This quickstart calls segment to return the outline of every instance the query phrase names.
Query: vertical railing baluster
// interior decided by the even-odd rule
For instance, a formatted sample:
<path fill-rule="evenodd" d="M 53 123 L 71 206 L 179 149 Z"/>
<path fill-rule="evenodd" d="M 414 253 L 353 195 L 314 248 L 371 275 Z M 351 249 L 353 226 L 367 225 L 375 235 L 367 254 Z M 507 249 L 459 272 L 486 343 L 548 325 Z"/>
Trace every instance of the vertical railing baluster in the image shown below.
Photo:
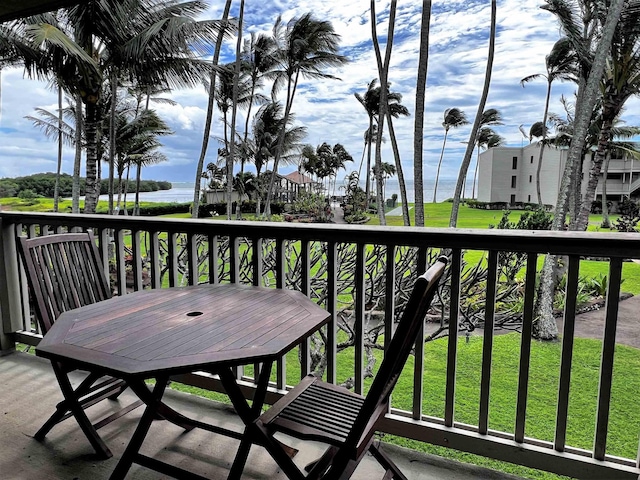
<path fill-rule="evenodd" d="M 262 238 L 254 237 L 252 240 L 252 274 L 253 276 L 252 281 L 254 286 L 263 286 L 263 276 L 264 258 L 263 251 L 264 243 Z M 276 288 L 282 288 L 282 273 L 284 269 L 282 265 L 284 255 L 283 255 L 281 251 L 283 244 L 282 239 L 277 239 L 276 244 Z"/>
<path fill-rule="evenodd" d="M 230 258 L 229 263 L 230 273 L 229 271 L 230 279 L 230 283 L 237 283 L 239 280 L 239 241 L 238 237 L 229 237 L 229 252 Z"/>
<path fill-rule="evenodd" d="M 327 244 L 327 300 L 326 309 L 331 315 L 331 319 L 327 326 L 327 343 L 325 347 L 325 353 L 327 356 L 327 363 L 326 378 L 329 383 L 336 383 L 337 338 L 337 243 L 330 240 Z"/>
<path fill-rule="evenodd" d="M 397 248 L 393 245 L 387 245 L 386 248 L 385 291 L 385 309 L 384 348 L 386 353 L 389 344 L 395 331 L 396 324 L 395 319 L 396 293 L 395 289 L 396 275 L 396 256 Z"/>
<path fill-rule="evenodd" d="M 149 254 L 148 254 L 150 262 L 151 288 L 156 289 L 161 288 L 162 284 L 161 279 L 160 248 L 159 243 L 159 232 L 153 231 L 155 232 L 149 232 Z"/>
<path fill-rule="evenodd" d="M 450 305 L 448 334 L 447 365 L 445 395 L 445 403 L 444 422 L 447 427 L 453 427 L 455 416 L 455 395 L 457 360 L 458 334 L 459 324 L 460 288 L 461 277 L 462 250 L 458 248 L 451 250 L 449 267 L 451 280 L 450 293 Z"/>
<path fill-rule="evenodd" d="M 494 332 L 494 322 L 496 295 L 497 268 L 498 252 L 494 250 L 489 252 L 488 258 L 486 290 L 486 298 L 483 345 L 481 375 L 480 403 L 479 410 L 479 433 L 485 435 L 488 431 L 490 390 L 491 376 L 492 351 Z"/>
<path fill-rule="evenodd" d="M 131 232 L 132 251 L 133 287 L 134 291 L 138 291 L 143 289 L 142 266 L 141 236 L 139 229 Z"/>
<path fill-rule="evenodd" d="M 365 244 L 359 243 L 355 245 L 356 251 L 355 278 L 354 277 L 355 303 L 354 334 L 355 338 L 354 343 L 354 392 L 361 394 L 363 390 L 364 333 L 365 315 Z"/>
<path fill-rule="evenodd" d="M 529 377 L 531 350 L 532 330 L 534 313 L 535 291 L 536 286 L 537 254 L 528 252 L 527 257 L 524 302 L 523 323 L 522 327 L 517 398 L 515 431 L 514 438 L 516 442 L 523 443 L 525 434 L 527 401 Z"/>
<path fill-rule="evenodd" d="M 176 287 L 178 282 L 178 249 L 177 245 L 178 233 L 174 232 L 167 232 L 167 238 L 168 254 L 167 263 L 168 273 L 169 287 Z"/>
<path fill-rule="evenodd" d="M 579 272 L 580 257 L 572 254 L 569 258 L 565 297 L 565 304 L 563 326 L 562 345 L 560 371 L 554 442 L 554 447 L 556 451 L 564 451 L 566 439 L 566 434 L 568 415 L 569 398 L 571 375 L 574 340 Z"/>
<path fill-rule="evenodd" d="M 300 287 L 302 293 L 308 297 L 310 297 L 310 259 L 309 257 L 310 251 L 309 247 L 311 243 L 307 240 L 301 240 L 300 245 L 301 284 Z M 311 366 L 310 349 L 311 340 L 308 336 L 300 345 L 301 374 L 301 378 L 309 374 Z"/>
<path fill-rule="evenodd" d="M 208 238 L 208 259 L 209 281 L 210 284 L 219 284 L 219 254 L 218 250 L 219 248 L 218 235 L 210 235 Z"/>
<path fill-rule="evenodd" d="M 109 229 L 100 228 L 98 229 L 93 229 L 94 236 L 98 239 L 98 248 L 100 253 L 102 266 L 105 273 L 106 278 L 108 284 L 111 284 L 110 272 L 109 257 L 110 233 Z"/>
<path fill-rule="evenodd" d="M 593 451 L 594 459 L 603 461 L 605 456 L 610 407 L 616 332 L 622 270 L 622 258 L 611 258 L 610 262 L 605 310 L 606 314 L 599 381 L 597 410 L 596 417 L 596 427 Z"/>
<path fill-rule="evenodd" d="M 187 236 L 187 249 L 188 285 L 197 285 L 199 282 L 198 259 L 198 235 L 190 233 Z"/>
<path fill-rule="evenodd" d="M 414 360 L 413 394 L 412 411 L 412 418 L 418 420 L 422 418 L 422 414 L 424 378 L 424 348 L 425 326 L 423 320 L 415 343 Z M 417 275 L 421 275 L 425 273 L 428 253 L 426 248 L 419 248 L 417 256 Z"/>
<path fill-rule="evenodd" d="M 125 255 L 124 234 L 124 230 L 119 229 L 114 232 L 114 236 L 116 257 L 115 259 L 116 263 L 115 267 L 116 275 L 116 283 L 118 295 L 126 295 L 126 272 Z"/>
<path fill-rule="evenodd" d="M 286 271 L 284 246 L 285 246 L 283 238 L 278 238 L 275 245 L 276 251 L 276 263 L 275 267 L 276 283 L 276 288 L 281 289 L 285 288 Z M 282 389 L 286 388 L 286 355 L 277 359 L 276 366 L 276 380 L 277 388 Z M 260 280 L 262 277 L 262 271 L 260 268 Z M 262 255 L 260 255 L 260 261 L 262 261 Z M 260 247 L 260 252 L 262 252 L 262 247 Z"/>

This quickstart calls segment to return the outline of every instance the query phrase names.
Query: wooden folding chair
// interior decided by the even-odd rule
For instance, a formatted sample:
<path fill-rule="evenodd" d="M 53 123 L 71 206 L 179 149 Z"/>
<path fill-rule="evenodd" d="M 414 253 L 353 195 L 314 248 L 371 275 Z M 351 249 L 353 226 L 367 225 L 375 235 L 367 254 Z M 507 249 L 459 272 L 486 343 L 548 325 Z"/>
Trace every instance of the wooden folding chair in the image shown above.
<path fill-rule="evenodd" d="M 378 372 L 366 397 L 354 393 L 344 388 L 324 382 L 319 378 L 309 375 L 254 422 L 250 432 L 252 442 L 264 446 L 287 476 L 291 479 L 349 479 L 365 453 L 369 451 L 385 470 L 384 480 L 394 478 L 407 480 L 405 476 L 385 453 L 373 441 L 378 422 L 388 411 L 389 398 L 417 338 L 447 262 L 446 256 L 441 258 L 424 274 L 418 278 L 407 305 Z M 307 468 L 308 476 L 292 461 L 287 449 L 273 436 L 280 431 L 298 439 L 319 441 L 330 445 L 322 457 Z M 236 459 L 241 463 L 245 459 Z"/>
<path fill-rule="evenodd" d="M 49 235 L 33 238 L 19 237 L 19 249 L 24 265 L 37 319 L 43 334 L 47 333 L 60 314 L 72 309 L 110 299 L 112 295 L 103 268 L 93 234 L 89 232 Z M 58 404 L 56 410 L 34 436 L 40 442 L 54 426 L 73 415 L 99 457 L 110 458 L 112 454 L 96 430 L 143 404 L 137 401 L 92 424 L 85 413 L 85 409 L 105 399 L 115 400 L 127 388 L 127 384 L 122 380 L 92 372 L 74 389 L 70 382 L 67 374 L 74 369 L 56 362 L 51 363 L 65 399 Z"/>

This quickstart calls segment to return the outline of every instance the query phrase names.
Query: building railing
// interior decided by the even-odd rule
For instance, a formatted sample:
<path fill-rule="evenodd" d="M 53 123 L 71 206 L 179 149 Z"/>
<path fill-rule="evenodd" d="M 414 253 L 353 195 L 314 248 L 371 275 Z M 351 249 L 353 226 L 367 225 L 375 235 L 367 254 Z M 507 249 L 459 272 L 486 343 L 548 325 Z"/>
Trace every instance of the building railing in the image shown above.
<path fill-rule="evenodd" d="M 290 354 L 278 361 L 269 400 L 273 401 L 287 389 L 287 368 L 303 375 L 312 370 L 322 372 L 328 381 L 350 383 L 357 392 L 365 391 L 373 336 L 390 339 L 409 284 L 442 251 L 451 259 L 434 315 L 437 335 L 448 335 L 443 415 L 426 411 L 423 392 L 430 387 L 425 382 L 425 342 L 417 342 L 412 368 L 411 408 L 399 409 L 395 404 L 380 427 L 384 432 L 578 478 L 639 478 L 638 459 L 613 456 L 607 450 L 616 325 L 623 261 L 640 257 L 638 234 L 621 234 L 319 225 L 234 221 L 187 220 L 114 216 L 0 212 L 0 309 L 2 325 L 0 348 L 9 353 L 16 342 L 36 345 L 40 336 L 30 314 L 24 273 L 16 254 L 16 236 L 93 229 L 116 293 L 145 288 L 164 288 L 204 282 L 235 282 L 300 290 L 332 313 L 332 320 L 322 335 L 301 345 L 294 359 Z M 584 449 L 566 444 L 569 411 L 579 266 L 588 257 L 604 258 L 608 265 L 606 313 L 592 449 Z M 544 254 L 566 255 L 565 310 L 553 441 L 528 436 L 527 405 L 532 392 L 529 388 L 536 278 Z M 512 279 L 516 286 L 506 290 L 522 297 L 516 407 L 513 416 L 513 428 L 504 432 L 489 428 L 494 332 L 493 325 L 499 322 L 505 254 L 520 258 L 524 274 Z M 462 423 L 456 417 L 456 388 L 458 384 L 459 336 L 464 324 L 481 319 L 484 326 L 481 358 L 477 368 L 480 373 L 478 423 Z M 214 390 L 222 390 L 217 378 L 202 374 L 182 376 L 176 380 Z M 248 397 L 254 388 L 250 367 L 237 371 Z M 348 379 L 341 373 L 345 357 L 353 366 Z M 475 254 L 477 269 L 467 260 Z"/>

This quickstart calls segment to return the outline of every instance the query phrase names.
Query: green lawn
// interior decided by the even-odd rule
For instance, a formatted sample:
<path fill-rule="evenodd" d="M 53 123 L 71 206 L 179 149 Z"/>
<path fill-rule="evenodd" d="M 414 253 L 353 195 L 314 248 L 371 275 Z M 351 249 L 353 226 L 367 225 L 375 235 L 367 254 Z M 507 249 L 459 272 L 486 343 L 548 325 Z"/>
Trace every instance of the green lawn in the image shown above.
<path fill-rule="evenodd" d="M 635 458 L 640 428 L 640 413 L 632 399 L 640 387 L 640 350 L 619 345 L 616 349 L 607 453 L 628 458 Z M 588 339 L 575 339 L 567 437 L 567 445 L 588 449 L 592 447 L 596 405 L 601 341 Z M 534 342 L 532 348 L 526 430 L 527 436 L 548 441 L 553 441 L 561 348 L 561 343 Z M 520 345 L 520 335 L 513 333 L 494 337 L 489 427 L 511 433 L 514 429 Z M 456 421 L 477 425 L 480 387 L 480 369 L 483 341 L 479 335 L 460 339 L 458 349 L 456 396 Z M 425 350 L 423 414 L 443 417 L 447 350 L 447 339 L 440 339 L 427 344 Z M 386 435 L 385 440 L 414 449 L 507 472 L 527 478 L 549 480 L 563 478 L 552 474 L 424 443 Z M 412 399 L 412 378 L 413 362 L 411 357 L 393 394 L 393 407 L 410 410 Z M 354 374 L 353 348 L 339 353 L 337 378 L 341 381 Z M 287 356 L 287 382 L 294 385 L 300 377 L 296 350 Z M 176 388 L 226 402 L 226 397 L 206 391 L 173 384 Z"/>

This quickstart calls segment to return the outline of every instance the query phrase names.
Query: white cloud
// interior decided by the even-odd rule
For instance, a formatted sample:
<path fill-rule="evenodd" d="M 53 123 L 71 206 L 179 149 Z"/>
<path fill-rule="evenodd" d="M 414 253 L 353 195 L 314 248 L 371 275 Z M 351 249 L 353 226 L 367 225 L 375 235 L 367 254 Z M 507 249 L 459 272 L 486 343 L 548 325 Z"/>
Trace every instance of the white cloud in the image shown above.
<path fill-rule="evenodd" d="M 369 82 L 378 76 L 375 58 L 370 43 L 371 32 L 369 4 L 360 0 L 279 0 L 270 2 L 247 2 L 245 31 L 270 32 L 276 17 L 281 14 L 284 22 L 310 11 L 317 18 L 330 21 L 341 38 L 341 50 L 351 62 L 333 73 L 343 81 L 302 81 L 293 106 L 298 124 L 306 126 L 308 131 L 306 142 L 316 145 L 323 142 L 342 143 L 353 156 L 357 169 L 362 154 L 364 130 L 368 127 L 367 115 L 354 97 L 353 92 L 364 93 Z M 443 131 L 441 124 L 444 110 L 451 107 L 461 108 L 473 121 L 483 81 L 487 54 L 490 14 L 488 2 L 452 0 L 433 5 L 430 30 L 430 47 L 424 134 L 425 144 L 424 160 L 426 182 L 433 178 L 440 153 Z M 544 58 L 560 34 L 554 15 L 540 9 L 538 2 L 528 3 L 515 0 L 505 0 L 498 3 L 498 34 L 491 89 L 487 106 L 499 109 L 505 118 L 505 125 L 495 128 L 511 145 L 520 145 L 523 139 L 517 127 L 523 123 L 526 129 L 541 117 L 545 92 L 544 79 L 520 87 L 519 80 L 524 76 L 544 71 Z M 56 96 L 44 83 L 22 78 L 22 72 L 16 68 L 2 71 L 2 117 L 0 121 L 0 176 L 14 176 L 55 169 L 56 153 L 52 143 L 22 117 L 33 113 L 35 107 L 55 109 Z M 169 162 L 146 170 L 142 176 L 159 180 L 190 181 L 195 177 L 195 166 L 200 153 L 207 103 L 204 87 L 173 92 L 171 97 L 179 103 L 175 106 L 157 105 L 156 109 L 176 133 L 162 140 Z M 396 22 L 394 46 L 389 78 L 393 90 L 402 93 L 404 105 L 414 112 L 416 71 L 419 45 L 420 1 L 399 5 Z M 456 178 L 469 127 L 450 130 L 441 176 L 450 180 Z M 413 179 L 413 117 L 395 121 L 405 177 Z M 378 31 L 384 53 L 389 1 L 377 1 Z M 219 136 L 222 132 L 219 112 L 215 112 L 211 140 L 206 162 L 216 161 Z M 631 100 L 623 118 L 631 125 L 640 124 L 639 100 Z M 558 100 L 560 93 L 570 94 L 575 86 L 557 83 L 554 87 L 551 110 L 560 111 Z M 220 18 L 224 2 L 212 2 L 205 18 Z M 388 141 L 383 147 L 384 161 L 394 161 Z M 73 152 L 66 152 L 63 170 L 70 172 Z M 232 54 L 234 39 L 227 41 L 225 55 Z"/>

